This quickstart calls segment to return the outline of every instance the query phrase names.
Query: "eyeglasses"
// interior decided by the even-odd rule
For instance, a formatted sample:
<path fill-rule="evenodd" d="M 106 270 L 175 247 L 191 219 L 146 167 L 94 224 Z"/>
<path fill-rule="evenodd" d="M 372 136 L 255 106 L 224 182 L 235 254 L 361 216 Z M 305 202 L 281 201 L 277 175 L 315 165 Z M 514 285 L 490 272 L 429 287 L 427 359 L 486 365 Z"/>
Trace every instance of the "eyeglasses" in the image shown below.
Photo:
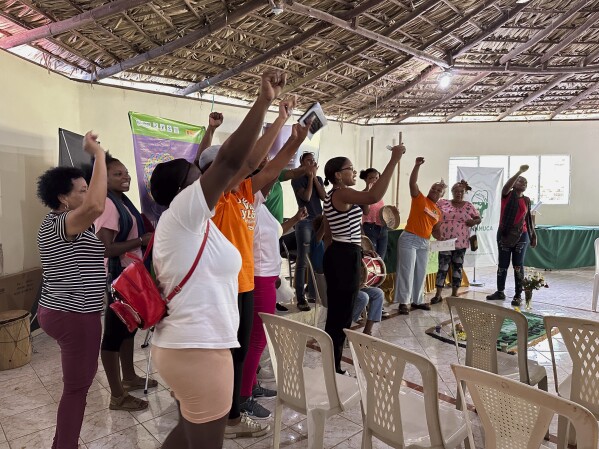
<path fill-rule="evenodd" d="M 353 172 L 355 172 L 354 168 L 352 167 L 354 166 L 352 166 L 348 167 L 342 168 L 338 171 L 342 171 L 349 170 Z"/>

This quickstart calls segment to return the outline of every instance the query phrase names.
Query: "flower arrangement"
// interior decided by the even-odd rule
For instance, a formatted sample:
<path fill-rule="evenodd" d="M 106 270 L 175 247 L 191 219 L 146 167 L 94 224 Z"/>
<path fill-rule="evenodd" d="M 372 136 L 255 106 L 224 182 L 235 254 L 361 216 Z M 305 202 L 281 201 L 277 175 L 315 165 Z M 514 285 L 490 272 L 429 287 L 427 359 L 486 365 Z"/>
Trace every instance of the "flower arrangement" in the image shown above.
<path fill-rule="evenodd" d="M 528 271 L 522 280 L 522 286 L 525 291 L 539 290 L 541 288 L 549 288 L 549 287 L 541 273 Z"/>

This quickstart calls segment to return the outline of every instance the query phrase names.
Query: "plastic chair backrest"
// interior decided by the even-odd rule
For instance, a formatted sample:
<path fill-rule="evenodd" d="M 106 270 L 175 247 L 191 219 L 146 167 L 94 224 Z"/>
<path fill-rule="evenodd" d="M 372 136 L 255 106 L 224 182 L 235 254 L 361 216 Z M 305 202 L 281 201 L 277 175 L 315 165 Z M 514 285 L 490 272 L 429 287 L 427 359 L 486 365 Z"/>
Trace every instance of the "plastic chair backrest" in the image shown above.
<path fill-rule="evenodd" d="M 308 410 L 303 365 L 307 343 L 313 339 L 319 344 L 325 385 L 330 409 L 340 408 L 341 406 L 336 383 L 332 340 L 328 334 L 318 328 L 271 314 L 259 313 L 264 325 L 277 383 L 277 394 L 279 399 L 296 410 L 302 410 L 305 414 Z"/>
<path fill-rule="evenodd" d="M 595 274 L 599 274 L 599 238 L 597 238 L 594 243 L 595 255 L 596 268 L 595 269 Z"/>
<path fill-rule="evenodd" d="M 540 447 L 552 420 L 556 413 L 569 419 L 576 429 L 578 449 L 597 449 L 599 430 L 596 419 L 590 411 L 571 401 L 510 379 L 478 369 L 452 364 L 451 366 L 457 381 L 459 395 L 464 398 L 463 383 L 467 387 L 483 427 L 485 435 L 485 449 L 531 449 Z"/>
<path fill-rule="evenodd" d="M 387 442 L 393 442 L 403 447 L 404 443 L 404 436 L 400 403 L 400 389 L 407 364 L 412 365 L 421 373 L 423 385 L 426 419 L 432 447 L 443 447 L 443 440 L 440 427 L 438 394 L 438 379 L 437 370 L 433 363 L 425 357 L 418 354 L 366 334 L 345 329 L 344 331 L 348 337 L 356 371 L 363 405 L 366 417 L 366 424 L 373 434 Z"/>
<path fill-rule="evenodd" d="M 467 337 L 466 352 L 466 365 L 494 373 L 498 373 L 498 361 L 497 342 L 501 328 L 505 319 L 510 319 L 515 323 L 517 330 L 517 351 L 520 381 L 528 384 L 530 381 L 528 369 L 527 350 L 528 322 L 525 316 L 519 312 L 496 305 L 470 299 L 454 297 L 448 297 L 447 302 L 452 322 L 452 328 L 455 329 L 453 309 L 456 310 Z M 454 334 L 454 339 L 457 345 L 457 338 Z"/>
<path fill-rule="evenodd" d="M 544 316 L 544 322 L 549 338 L 549 343 L 552 356 L 555 385 L 559 386 L 553 345 L 552 330 L 556 327 L 562 336 L 572 362 L 570 400 L 582 405 L 599 417 L 599 322 L 577 318 L 550 316 Z"/>

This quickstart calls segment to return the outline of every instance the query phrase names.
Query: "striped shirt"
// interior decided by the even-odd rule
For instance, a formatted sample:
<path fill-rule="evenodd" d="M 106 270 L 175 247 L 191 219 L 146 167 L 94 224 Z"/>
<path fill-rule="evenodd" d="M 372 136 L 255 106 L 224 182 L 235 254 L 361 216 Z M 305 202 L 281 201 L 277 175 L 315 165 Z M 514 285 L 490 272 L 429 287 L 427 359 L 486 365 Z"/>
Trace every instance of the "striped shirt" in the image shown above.
<path fill-rule="evenodd" d="M 93 226 L 70 240 L 67 238 L 65 221 L 68 213 L 57 214 L 52 212 L 46 216 L 41 225 L 38 234 L 38 245 L 43 271 L 42 292 L 39 304 L 50 309 L 64 311 L 84 313 L 97 312 L 103 310 L 103 300 L 106 287 L 106 277 L 104 265 L 104 245 L 95 234 Z"/>
<path fill-rule="evenodd" d="M 327 219 L 332 236 L 333 241 L 357 244 L 361 246 L 361 228 L 362 210 L 359 206 L 354 204 L 348 211 L 340 211 L 335 208 L 332 203 L 332 196 L 337 189 L 332 189 L 326 196 L 324 202 L 324 214 Z"/>

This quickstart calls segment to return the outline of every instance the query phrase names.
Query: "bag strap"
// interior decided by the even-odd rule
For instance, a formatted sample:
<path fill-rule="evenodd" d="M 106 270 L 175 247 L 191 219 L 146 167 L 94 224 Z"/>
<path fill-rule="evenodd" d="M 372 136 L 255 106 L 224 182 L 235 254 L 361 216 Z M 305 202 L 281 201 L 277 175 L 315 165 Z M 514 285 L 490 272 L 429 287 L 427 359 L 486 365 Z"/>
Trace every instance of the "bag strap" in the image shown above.
<path fill-rule="evenodd" d="M 195 270 L 203 252 L 206 244 L 209 232 L 210 224 L 210 220 L 207 220 L 206 230 L 201 246 L 195 259 L 190 269 L 186 275 L 181 281 L 166 298 L 167 303 L 171 301 L 174 296 L 178 294 L 189 279 Z M 150 247 L 152 242 L 150 242 L 149 247 Z"/>

